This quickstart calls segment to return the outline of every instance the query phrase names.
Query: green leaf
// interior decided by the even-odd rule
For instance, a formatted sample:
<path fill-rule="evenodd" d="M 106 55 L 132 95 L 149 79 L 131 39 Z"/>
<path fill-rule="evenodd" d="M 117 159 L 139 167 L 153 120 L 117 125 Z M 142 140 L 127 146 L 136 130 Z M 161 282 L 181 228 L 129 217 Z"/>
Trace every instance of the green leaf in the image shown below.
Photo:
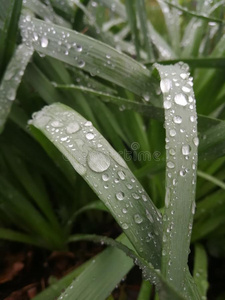
<path fill-rule="evenodd" d="M 9 64 L 7 68 L 1 83 L 0 88 L 0 132 L 3 131 L 3 128 L 6 121 L 9 113 L 11 109 L 12 104 L 16 97 L 16 92 L 28 63 L 33 53 L 33 51 L 22 44 L 18 47 Z"/>
<path fill-rule="evenodd" d="M 122 243 L 116 240 L 102 236 L 90 235 L 74 235 L 76 236 L 71 236 L 70 241 L 89 240 L 95 242 L 99 242 L 110 246 L 115 247 L 121 250 L 129 257 L 133 259 L 138 266 L 142 269 L 143 275 L 146 280 L 149 280 L 155 284 L 163 300 L 184 300 L 184 298 L 176 292 L 162 276 L 159 270 L 154 269 L 152 265 L 147 262 L 135 252 L 133 247 L 127 239 L 123 239 Z M 94 284 L 98 286 L 95 288 L 93 293 L 93 286 L 92 288 L 92 292 L 86 292 L 80 281 L 76 282 L 66 290 L 64 294 L 61 295 L 62 299 L 70 300 L 74 299 L 74 293 L 82 299 L 92 299 L 105 300 L 105 293 L 98 285 L 99 283 L 102 287 L 101 279 L 100 281 L 97 277 L 98 281 Z M 87 276 L 93 276 L 90 274 L 96 274 L 96 269 L 85 275 L 85 287 L 87 280 Z M 102 268 L 99 273 L 101 274 L 103 273 Z M 97 296 L 95 290 L 95 289 L 97 289 Z M 99 271 L 98 267 L 97 271 Z"/>
<path fill-rule="evenodd" d="M 196 283 L 200 292 L 201 297 L 206 300 L 207 298 L 207 291 L 209 286 L 207 273 L 208 265 L 207 258 L 207 254 L 204 248 L 201 244 L 196 244 L 195 247 L 195 255 L 194 266 L 193 275 Z"/>
<path fill-rule="evenodd" d="M 35 19 L 28 21 L 24 18 L 21 24 L 22 34 L 24 41 L 28 46 L 31 45 L 38 51 L 42 53 L 58 59 L 71 65 L 89 72 L 93 75 L 100 77 L 127 89 L 140 96 L 154 103 L 156 100 L 155 86 L 156 80 L 149 80 L 149 71 L 142 65 L 126 55 L 121 53 L 109 46 L 91 38 L 74 31 L 55 25 L 51 24 Z M 34 39 L 34 35 L 37 35 L 37 40 Z M 61 46 L 57 45 L 60 40 Z M 160 102 L 157 99 L 157 104 Z"/>
<path fill-rule="evenodd" d="M 158 211 L 143 189 L 138 181 L 134 177 L 124 161 L 112 148 L 94 127 L 76 112 L 64 105 L 57 103 L 50 106 L 46 107 L 35 115 L 31 123 L 34 127 L 44 134 L 63 154 L 75 169 L 88 183 L 110 211 L 119 224 L 123 229 L 135 247 L 138 253 L 144 256 L 147 261 L 151 261 L 154 266 L 158 267 L 160 263 L 161 227 L 161 217 Z M 144 231 L 140 230 L 143 226 L 147 229 Z"/>
<path fill-rule="evenodd" d="M 197 116 L 195 106 L 195 97 L 192 88 L 192 82 L 188 75 L 188 65 L 177 65 L 171 66 L 164 66 L 156 65 L 161 78 L 160 86 L 164 96 L 165 119 L 166 137 L 166 159 L 167 163 L 166 172 L 166 192 L 163 233 L 162 266 L 162 274 L 169 280 L 176 290 L 185 295 L 184 287 L 191 234 L 193 216 L 195 209 L 196 172 L 197 162 L 197 147 L 198 143 L 197 132 Z"/>
<path fill-rule="evenodd" d="M 2 73 L 1 74 L 3 73 L 13 53 L 16 43 L 18 27 L 18 22 L 20 15 L 22 3 L 22 0 L 1 0 L 0 5 L 0 20 L 2 24 L 0 28 L 0 69 Z"/>

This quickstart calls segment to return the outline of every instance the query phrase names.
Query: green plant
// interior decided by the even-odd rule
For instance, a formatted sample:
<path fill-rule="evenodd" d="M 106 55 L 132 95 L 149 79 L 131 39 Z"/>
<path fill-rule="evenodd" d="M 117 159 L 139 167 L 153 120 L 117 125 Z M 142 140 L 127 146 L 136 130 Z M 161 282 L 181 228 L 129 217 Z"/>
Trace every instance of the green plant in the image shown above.
<path fill-rule="evenodd" d="M 34 299 L 78 299 L 105 300 L 135 262 L 142 269 L 143 281 L 138 300 L 149 299 L 150 295 L 163 300 L 190 299 L 206 299 L 208 286 L 207 271 L 207 250 L 216 248 L 219 253 L 223 248 L 217 241 L 225 239 L 224 226 L 225 197 L 224 170 L 225 141 L 224 104 L 224 10 L 223 1 L 188 1 L 151 1 L 151 6 L 143 0 L 131 1 L 81 1 L 71 0 L 55 1 L 24 0 L 20 22 L 21 44 L 12 55 L 16 45 L 17 27 L 22 1 L 4 1 L 0 4 L 8 14 L 0 16 L 1 42 L 9 39 L 11 43 L 0 43 L 1 73 L 0 102 L 1 149 L 0 154 L 1 173 L 0 238 L 26 243 L 52 250 L 64 250 L 69 248 L 70 243 L 83 240 L 101 243 L 111 246 L 39 295 Z M 116 239 L 77 231 L 75 227 L 78 216 L 90 210 L 103 211 L 111 214 L 124 232 Z M 189 247 L 192 241 L 194 248 L 194 269 L 190 272 L 188 265 Z M 94 213 L 83 218 L 82 225 L 98 220 L 98 215 Z M 151 290 L 152 285 L 156 285 L 157 293 Z M 207 243 L 207 247 L 199 243 L 203 239 Z M 33 113 L 33 117 L 27 129 L 27 123 Z M 60 290 L 67 287 L 62 295 Z"/>

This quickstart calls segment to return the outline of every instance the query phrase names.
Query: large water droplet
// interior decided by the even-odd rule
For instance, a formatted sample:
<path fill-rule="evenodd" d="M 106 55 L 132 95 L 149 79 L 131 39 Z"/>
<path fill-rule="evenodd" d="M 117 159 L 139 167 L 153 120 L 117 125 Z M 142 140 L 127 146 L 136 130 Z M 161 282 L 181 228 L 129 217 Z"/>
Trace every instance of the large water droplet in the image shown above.
<path fill-rule="evenodd" d="M 182 89 L 182 91 L 186 93 L 190 93 L 191 89 L 185 86 L 183 86 Z"/>
<path fill-rule="evenodd" d="M 143 218 L 138 214 L 136 214 L 135 213 L 134 218 L 135 223 L 140 224 L 143 222 Z"/>
<path fill-rule="evenodd" d="M 182 106 L 186 106 L 187 105 L 187 101 L 186 97 L 182 94 L 177 94 L 174 99 L 175 103 Z"/>
<path fill-rule="evenodd" d="M 68 124 L 66 128 L 66 130 L 68 134 L 72 134 L 78 131 L 79 131 L 80 127 L 78 123 L 76 122 L 72 122 Z"/>
<path fill-rule="evenodd" d="M 41 46 L 42 48 L 46 48 L 48 45 L 48 39 L 46 37 L 42 37 L 41 40 Z"/>
<path fill-rule="evenodd" d="M 191 147 L 188 145 L 183 145 L 182 148 L 182 154 L 185 155 L 189 155 L 191 151 Z"/>
<path fill-rule="evenodd" d="M 116 193 L 116 196 L 117 200 L 122 201 L 123 200 L 125 196 L 123 192 L 120 192 Z"/>
<path fill-rule="evenodd" d="M 95 151 L 91 151 L 88 155 L 87 162 L 90 168 L 94 171 L 99 173 L 104 171 L 108 169 L 110 165 L 110 161 L 109 157 L 108 157 L 104 154 L 100 152 Z"/>
<path fill-rule="evenodd" d="M 172 81 L 169 79 L 163 79 L 162 81 L 161 79 L 160 86 L 160 87 L 163 93 L 168 93 L 172 87 Z"/>

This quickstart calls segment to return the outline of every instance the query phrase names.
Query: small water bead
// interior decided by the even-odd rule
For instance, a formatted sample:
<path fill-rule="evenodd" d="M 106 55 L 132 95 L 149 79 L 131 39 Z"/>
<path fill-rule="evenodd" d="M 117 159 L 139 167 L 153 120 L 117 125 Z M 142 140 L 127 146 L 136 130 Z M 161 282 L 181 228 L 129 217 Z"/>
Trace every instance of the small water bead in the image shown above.
<path fill-rule="evenodd" d="M 172 81 L 169 79 L 163 79 L 162 81 L 161 79 L 160 86 L 160 87 L 163 93 L 167 93 L 171 90 L 172 86 Z"/>
<path fill-rule="evenodd" d="M 190 120 L 191 122 L 195 122 L 196 119 L 195 116 L 190 116 Z"/>
<path fill-rule="evenodd" d="M 176 153 L 175 149 L 171 148 L 169 150 L 169 154 L 173 156 L 176 154 Z"/>
<path fill-rule="evenodd" d="M 182 89 L 182 91 L 186 93 L 190 93 L 191 91 L 191 89 L 185 86 L 183 86 Z"/>
<path fill-rule="evenodd" d="M 126 208 L 123 208 L 122 211 L 125 215 L 128 211 Z"/>
<path fill-rule="evenodd" d="M 180 176 L 184 177 L 187 173 L 187 170 L 182 170 L 179 172 Z"/>
<path fill-rule="evenodd" d="M 194 137 L 193 140 L 194 145 L 197 146 L 199 145 L 199 141 L 198 137 Z"/>
<path fill-rule="evenodd" d="M 77 46 L 76 44 L 76 48 L 77 52 L 82 52 L 83 48 L 82 46 L 78 44 Z"/>
<path fill-rule="evenodd" d="M 185 155 L 189 155 L 191 151 L 191 147 L 188 145 L 183 145 L 182 148 L 182 154 Z"/>
<path fill-rule="evenodd" d="M 127 223 L 123 223 L 122 226 L 123 229 L 125 230 L 129 228 L 129 225 Z"/>
<path fill-rule="evenodd" d="M 87 121 L 84 125 L 84 126 L 88 127 L 92 126 L 92 122 L 91 121 Z"/>
<path fill-rule="evenodd" d="M 80 60 L 79 62 L 78 60 L 78 66 L 79 68 L 83 68 L 85 65 L 85 61 L 84 60 Z"/>
<path fill-rule="evenodd" d="M 109 175 L 107 174 L 103 174 L 102 176 L 102 180 L 106 182 L 107 181 L 109 180 Z"/>
<path fill-rule="evenodd" d="M 76 122 L 72 122 L 68 124 L 66 128 L 67 133 L 70 134 L 77 133 L 75 132 L 79 131 L 80 127 L 78 123 Z"/>
<path fill-rule="evenodd" d="M 93 140 L 94 138 L 94 134 L 90 132 L 86 134 L 86 138 L 89 140 Z"/>
<path fill-rule="evenodd" d="M 55 128 L 59 127 L 62 127 L 63 125 L 64 124 L 56 120 L 54 121 L 52 121 L 51 124 L 52 127 L 57 127 Z"/>
<path fill-rule="evenodd" d="M 7 99 L 11 101 L 15 100 L 16 94 L 16 90 L 15 89 L 9 88 L 9 90 L 8 90 L 6 95 Z"/>
<path fill-rule="evenodd" d="M 165 109 L 170 109 L 172 105 L 171 102 L 172 101 L 165 100 L 163 104 Z"/>
<path fill-rule="evenodd" d="M 68 136 L 64 137 L 63 137 L 60 139 L 62 142 L 67 141 L 68 137 Z"/>
<path fill-rule="evenodd" d="M 135 213 L 134 218 L 135 223 L 140 224 L 143 222 L 143 218 L 138 214 L 136 214 Z"/>
<path fill-rule="evenodd" d="M 174 99 L 175 103 L 181 106 L 186 106 L 187 105 L 187 101 L 185 96 L 182 94 L 177 94 Z"/>
<path fill-rule="evenodd" d="M 121 180 L 125 180 L 125 176 L 126 177 L 124 172 L 122 171 L 120 171 L 117 173 L 119 177 Z"/>
<path fill-rule="evenodd" d="M 122 201 L 123 200 L 125 196 L 123 192 L 118 192 L 116 195 L 117 200 Z"/>
<path fill-rule="evenodd" d="M 176 130 L 172 129 L 169 131 L 170 136 L 172 137 L 176 136 Z"/>
<path fill-rule="evenodd" d="M 87 162 L 89 166 L 91 169 L 92 170 L 98 173 L 104 172 L 105 171 L 109 168 L 110 164 L 110 160 L 109 157 L 102 153 L 97 151 L 91 151 L 88 155 Z"/>
<path fill-rule="evenodd" d="M 188 74 L 186 73 L 182 73 L 181 72 L 180 77 L 185 80 L 186 78 L 187 80 Z"/>
<path fill-rule="evenodd" d="M 115 179 L 114 180 L 115 183 L 119 183 L 119 179 L 117 178 Z"/>
<path fill-rule="evenodd" d="M 182 117 L 177 115 L 173 117 L 173 122 L 176 124 L 181 124 L 182 122 Z"/>
<path fill-rule="evenodd" d="M 154 223 L 154 220 L 152 216 L 148 210 L 146 210 L 146 215 L 148 219 L 151 223 Z"/>
<path fill-rule="evenodd" d="M 143 201 L 146 202 L 148 198 L 147 197 L 147 196 L 143 194 L 142 197 Z"/>
<path fill-rule="evenodd" d="M 194 200 L 192 204 L 192 208 L 191 211 L 192 209 L 192 214 L 195 214 L 196 204 Z"/>
<path fill-rule="evenodd" d="M 49 43 L 47 38 L 46 37 L 42 37 L 41 40 L 41 46 L 42 48 L 46 48 L 48 46 L 48 42 Z"/>
<path fill-rule="evenodd" d="M 173 169 L 175 166 L 176 165 L 172 162 L 170 160 L 167 164 L 167 166 L 168 168 Z"/>
<path fill-rule="evenodd" d="M 132 197 L 135 199 L 140 199 L 140 196 L 138 194 L 134 193 L 132 193 Z"/>
<path fill-rule="evenodd" d="M 129 190 L 130 190 L 134 187 L 130 184 L 128 184 L 126 185 Z"/>

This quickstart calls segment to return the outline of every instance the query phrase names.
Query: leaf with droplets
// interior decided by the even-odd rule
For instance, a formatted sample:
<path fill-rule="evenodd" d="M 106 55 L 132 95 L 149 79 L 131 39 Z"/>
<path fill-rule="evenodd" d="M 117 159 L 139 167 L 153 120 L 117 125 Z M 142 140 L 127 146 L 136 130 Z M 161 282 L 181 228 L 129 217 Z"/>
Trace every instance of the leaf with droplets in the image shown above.
<path fill-rule="evenodd" d="M 42 21 L 37 19 L 23 18 L 21 22 L 21 32 L 24 41 L 27 45 L 44 54 L 58 59 L 71 65 L 89 72 L 92 76 L 96 76 L 100 77 L 125 88 L 155 104 L 159 104 L 159 99 L 156 99 L 155 85 L 157 84 L 157 80 L 153 78 L 149 81 L 150 72 L 141 64 L 124 54 L 103 43 L 72 30 Z"/>
<path fill-rule="evenodd" d="M 125 162 L 120 156 L 109 144 L 92 125 L 92 124 L 70 108 L 62 104 L 56 103 L 44 108 L 44 109 L 36 114 L 31 122 L 34 134 L 36 129 L 41 132 L 58 148 L 79 174 L 83 177 L 104 203 L 122 228 L 134 246 L 137 252 L 157 268 L 160 266 L 161 240 L 161 216 L 156 208 L 138 181 L 128 168 Z M 39 134 L 40 142 L 42 141 Z M 145 228 L 144 232 L 141 228 Z"/>
<path fill-rule="evenodd" d="M 108 245 L 117 248 L 123 252 L 137 264 L 142 270 L 143 276 L 146 280 L 150 280 L 154 284 L 155 284 L 163 300 L 184 300 L 185 298 L 178 294 L 165 280 L 159 270 L 153 268 L 152 265 L 147 262 L 141 257 L 137 255 L 134 249 L 127 238 L 125 238 L 122 234 L 117 241 L 103 236 L 91 235 L 75 235 L 70 237 L 71 242 L 87 240 Z M 79 297 L 79 300 L 93 300 L 91 299 L 105 300 L 106 295 L 106 291 L 98 286 L 98 285 L 102 286 L 102 279 L 100 280 L 101 275 L 102 277 L 102 268 L 95 266 L 95 272 L 93 268 L 91 270 L 87 270 L 72 284 L 68 287 L 65 291 L 57 300 L 72 300 L 77 297 Z M 87 287 L 86 283 L 91 281 L 89 278 L 93 276 L 92 274 L 95 274 L 95 279 L 94 281 L 95 285 L 89 290 Z M 108 269 L 104 264 L 104 270 Z M 111 284 L 111 280 L 108 280 L 108 284 Z"/>
<path fill-rule="evenodd" d="M 3 129 L 4 125 L 6 121 L 11 108 L 11 106 L 16 97 L 16 92 L 21 80 L 27 65 L 33 53 L 34 52 L 23 44 L 18 47 L 7 68 L 3 77 L 0 87 L 0 133 Z"/>
<path fill-rule="evenodd" d="M 164 96 L 165 119 L 166 137 L 166 154 L 167 158 L 165 212 L 163 218 L 163 224 L 162 267 L 162 271 L 165 277 L 169 280 L 176 290 L 185 295 L 185 275 L 187 267 L 187 263 L 193 218 L 195 210 L 196 167 L 197 163 L 197 151 L 198 147 L 197 126 L 197 116 L 195 106 L 195 99 L 192 87 L 193 85 L 188 73 L 188 66 L 184 64 L 179 64 L 172 66 L 155 65 L 159 72 L 161 79 L 160 86 Z"/>

